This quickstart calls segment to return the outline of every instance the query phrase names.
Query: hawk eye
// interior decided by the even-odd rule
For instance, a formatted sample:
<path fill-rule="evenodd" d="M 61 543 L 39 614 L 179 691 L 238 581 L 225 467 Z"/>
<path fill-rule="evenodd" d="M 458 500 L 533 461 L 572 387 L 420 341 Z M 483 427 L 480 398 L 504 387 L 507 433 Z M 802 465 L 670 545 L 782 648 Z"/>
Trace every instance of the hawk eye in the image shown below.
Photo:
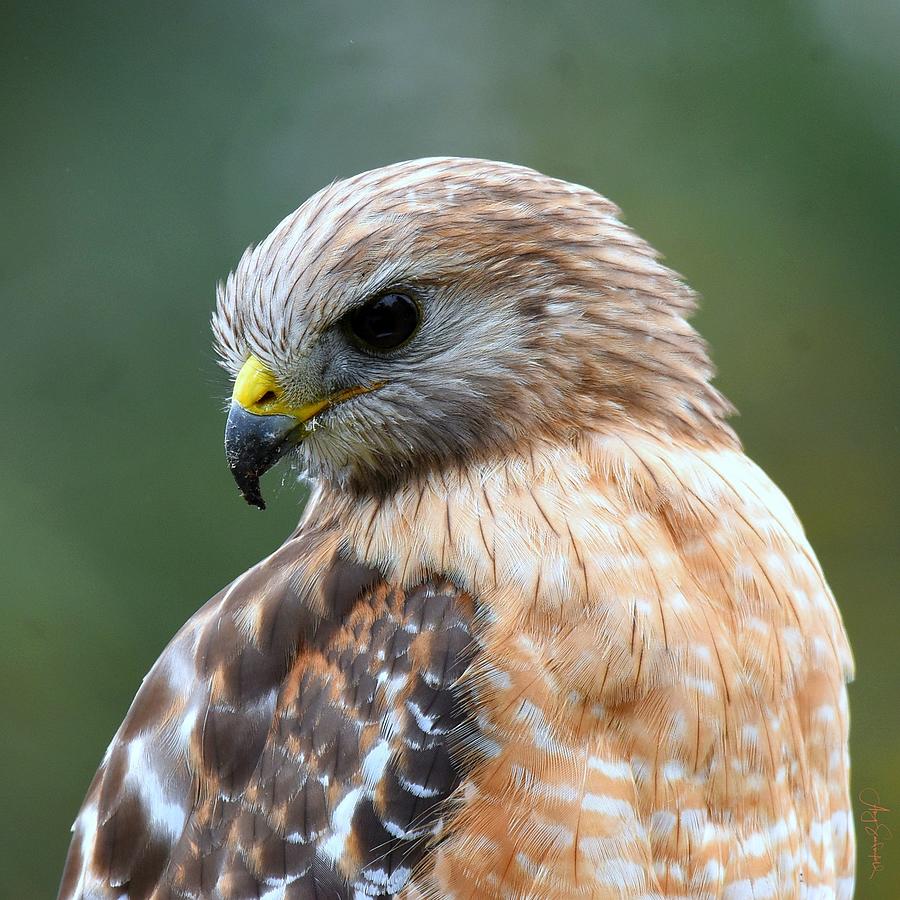
<path fill-rule="evenodd" d="M 345 327 L 352 337 L 365 349 L 385 351 L 397 348 L 406 342 L 415 332 L 420 322 L 420 308 L 408 295 L 397 293 L 388 293 L 377 297 L 349 313 L 345 320 Z"/>

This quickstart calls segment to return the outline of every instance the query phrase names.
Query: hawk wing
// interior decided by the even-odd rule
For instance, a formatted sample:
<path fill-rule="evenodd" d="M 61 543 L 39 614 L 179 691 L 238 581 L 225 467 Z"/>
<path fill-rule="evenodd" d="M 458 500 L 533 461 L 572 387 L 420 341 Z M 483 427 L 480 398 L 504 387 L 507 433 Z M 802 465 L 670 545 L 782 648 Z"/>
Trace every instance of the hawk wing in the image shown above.
<path fill-rule="evenodd" d="M 460 781 L 459 750 L 475 724 L 459 679 L 478 652 L 473 635 L 474 601 L 446 580 L 428 580 L 407 591 L 388 585 L 375 570 L 343 558 L 334 532 L 324 526 L 301 529 L 276 552 L 216 596 L 185 625 L 151 670 L 106 754 L 78 816 L 60 890 L 61 898 L 228 897 L 317 897 L 390 896 L 400 890 L 440 829 L 445 802 Z"/>

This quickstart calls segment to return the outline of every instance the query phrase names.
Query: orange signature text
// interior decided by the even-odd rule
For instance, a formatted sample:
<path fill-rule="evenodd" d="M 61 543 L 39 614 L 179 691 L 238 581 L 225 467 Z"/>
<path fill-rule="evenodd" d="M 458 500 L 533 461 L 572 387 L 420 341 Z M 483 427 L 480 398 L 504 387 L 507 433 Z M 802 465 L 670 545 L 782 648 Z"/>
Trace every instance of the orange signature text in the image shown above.
<path fill-rule="evenodd" d="M 871 867 L 869 878 L 872 879 L 883 867 L 881 853 L 884 843 L 892 837 L 892 833 L 889 827 L 878 819 L 881 813 L 890 813 L 890 809 L 881 805 L 879 794 L 874 789 L 866 788 L 857 796 L 864 809 L 861 814 L 860 819 L 866 833 L 871 838 L 871 846 L 869 856 Z"/>

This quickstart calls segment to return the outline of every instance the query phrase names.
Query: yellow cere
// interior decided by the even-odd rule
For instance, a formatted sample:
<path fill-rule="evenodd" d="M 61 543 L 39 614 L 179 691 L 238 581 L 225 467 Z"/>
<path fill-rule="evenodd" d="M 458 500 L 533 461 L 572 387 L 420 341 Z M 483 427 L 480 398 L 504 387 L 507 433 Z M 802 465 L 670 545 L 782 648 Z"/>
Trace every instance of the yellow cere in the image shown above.
<path fill-rule="evenodd" d="M 281 391 L 270 370 L 254 355 L 250 355 L 239 372 L 235 381 L 232 399 L 250 412 L 261 415 L 270 414 L 286 414 L 287 410 L 281 402 Z"/>
<path fill-rule="evenodd" d="M 340 392 L 332 396 L 295 407 L 284 403 L 281 389 L 270 370 L 255 356 L 251 354 L 240 370 L 235 381 L 232 399 L 249 412 L 258 415 L 288 415 L 301 422 L 305 422 L 332 405 L 373 390 L 382 386 L 385 382 L 379 382 L 369 387 L 355 387 Z"/>

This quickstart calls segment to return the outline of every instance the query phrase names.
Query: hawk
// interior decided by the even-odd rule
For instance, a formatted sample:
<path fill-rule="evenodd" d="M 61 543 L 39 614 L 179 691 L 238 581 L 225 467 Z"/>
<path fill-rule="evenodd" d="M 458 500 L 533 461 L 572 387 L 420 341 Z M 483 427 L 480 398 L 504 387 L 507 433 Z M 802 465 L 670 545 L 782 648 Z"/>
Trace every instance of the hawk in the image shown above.
<path fill-rule="evenodd" d="M 838 609 L 797 517 L 785 497 L 741 451 L 703 341 L 688 323 L 696 297 L 596 192 L 521 167 L 472 159 L 438 158 L 401 163 L 339 181 L 315 194 L 242 259 L 219 291 L 213 326 L 219 355 L 235 382 L 225 433 L 226 460 L 246 501 L 263 508 L 259 478 L 282 457 L 291 456 L 313 487 L 302 520 L 286 542 L 194 613 L 151 669 L 106 753 L 75 823 L 60 894 L 64 898 L 718 898 L 852 897 L 855 842 L 848 794 L 847 693 L 853 663 Z"/>

